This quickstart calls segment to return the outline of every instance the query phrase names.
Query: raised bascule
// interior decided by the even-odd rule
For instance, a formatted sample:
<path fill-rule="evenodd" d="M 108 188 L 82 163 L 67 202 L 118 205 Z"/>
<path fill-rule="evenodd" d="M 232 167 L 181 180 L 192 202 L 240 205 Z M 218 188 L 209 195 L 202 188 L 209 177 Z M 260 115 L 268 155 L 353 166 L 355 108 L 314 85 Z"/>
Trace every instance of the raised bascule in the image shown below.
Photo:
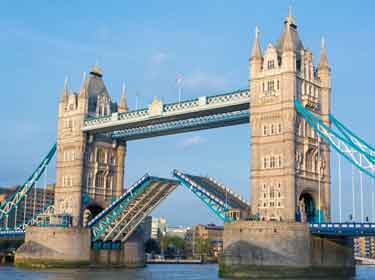
<path fill-rule="evenodd" d="M 144 265 L 142 222 L 178 185 L 184 186 L 205 204 L 224 222 L 224 250 L 219 263 L 220 275 L 240 277 L 269 277 L 274 275 L 290 277 L 327 275 L 331 273 L 336 276 L 352 274 L 355 269 L 352 242 L 354 236 L 375 235 L 375 223 L 331 223 L 331 183 L 330 160 L 331 148 L 336 151 L 363 174 L 375 178 L 375 149 L 331 115 L 331 72 L 323 39 L 318 66 L 313 65 L 313 53 L 304 46 L 299 36 L 295 19 L 290 11 L 284 22 L 283 31 L 276 44 L 269 43 L 263 52 L 261 47 L 259 31 L 257 27 L 249 62 L 250 71 L 249 87 L 218 95 L 205 96 L 166 105 L 156 98 L 146 109 L 128 110 L 125 87 L 118 103 L 113 101 L 105 86 L 101 69 L 96 64 L 85 78 L 79 92 L 70 92 L 66 81 L 59 103 L 57 142 L 33 174 L 0 207 L 0 220 L 4 224 L 0 237 L 25 237 L 25 243 L 16 251 L 16 264 L 32 266 L 103 265 L 120 265 L 135 267 Z M 124 177 L 127 142 L 140 139 L 247 123 L 251 126 L 251 204 L 212 177 L 197 176 L 176 169 L 171 173 L 176 179 L 160 178 L 147 174 L 124 191 Z M 32 190 L 45 171 L 56 151 L 56 177 L 55 202 L 29 219 L 17 220 L 17 210 L 21 202 L 32 194 Z"/>

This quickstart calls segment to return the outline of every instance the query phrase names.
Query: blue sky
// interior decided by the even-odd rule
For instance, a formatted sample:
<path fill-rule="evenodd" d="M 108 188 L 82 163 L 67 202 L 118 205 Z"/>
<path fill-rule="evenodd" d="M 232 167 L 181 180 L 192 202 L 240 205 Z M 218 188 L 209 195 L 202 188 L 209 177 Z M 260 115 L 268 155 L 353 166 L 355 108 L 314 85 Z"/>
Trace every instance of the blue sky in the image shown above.
<path fill-rule="evenodd" d="M 184 76 L 184 98 L 215 94 L 247 86 L 248 72 L 248 59 L 255 25 L 260 25 L 262 48 L 269 42 L 275 42 L 280 34 L 290 1 L 72 1 L 15 1 L 1 0 L 0 5 L 0 65 L 1 69 L 0 152 L 0 185 L 6 186 L 20 183 L 26 178 L 55 141 L 57 117 L 57 103 L 66 75 L 70 80 L 70 87 L 78 91 L 82 78 L 82 72 L 87 71 L 97 60 L 102 67 L 106 84 L 114 99 L 119 99 L 121 84 L 125 82 L 128 89 L 128 104 L 134 109 L 137 93 L 140 104 L 146 106 L 155 95 L 167 102 L 177 101 L 176 77 L 179 72 Z M 320 36 L 325 35 L 333 77 L 333 113 L 372 144 L 375 136 L 372 127 L 371 114 L 375 100 L 373 81 L 375 26 L 372 12 L 375 6 L 372 1 L 322 1 L 293 1 L 293 10 L 304 45 L 312 50 L 317 60 Z M 126 185 L 130 184 L 146 172 L 161 176 L 170 176 L 171 169 L 178 168 L 198 174 L 208 174 L 214 176 L 243 195 L 249 198 L 249 141 L 250 133 L 248 125 L 143 140 L 129 143 L 126 161 Z M 165 215 L 172 225 L 219 222 L 192 194 L 181 188 L 156 210 L 155 215 Z M 345 196 L 345 216 L 350 210 L 350 175 L 344 178 Z M 365 187 L 366 214 L 370 215 L 370 197 L 371 187 L 368 183 Z M 337 205 L 337 182 L 333 177 L 333 207 Z M 333 172 L 337 172 L 333 161 Z M 337 215 L 336 206 L 332 214 Z"/>

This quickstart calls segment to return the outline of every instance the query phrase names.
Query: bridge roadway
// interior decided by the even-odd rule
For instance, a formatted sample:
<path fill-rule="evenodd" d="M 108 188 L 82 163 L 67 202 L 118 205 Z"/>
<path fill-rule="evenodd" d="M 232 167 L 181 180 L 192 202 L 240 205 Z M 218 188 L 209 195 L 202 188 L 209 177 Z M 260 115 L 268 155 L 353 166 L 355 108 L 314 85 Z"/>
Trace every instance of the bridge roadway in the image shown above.
<path fill-rule="evenodd" d="M 197 130 L 247 123 L 249 122 L 250 93 L 248 89 L 243 89 L 219 95 L 199 97 L 195 99 L 168 104 L 164 104 L 160 101 L 156 100 L 147 108 L 121 113 L 114 113 L 108 116 L 86 119 L 83 126 L 82 131 L 92 134 L 103 133 L 110 133 L 113 139 L 131 140 L 179 133 Z"/>

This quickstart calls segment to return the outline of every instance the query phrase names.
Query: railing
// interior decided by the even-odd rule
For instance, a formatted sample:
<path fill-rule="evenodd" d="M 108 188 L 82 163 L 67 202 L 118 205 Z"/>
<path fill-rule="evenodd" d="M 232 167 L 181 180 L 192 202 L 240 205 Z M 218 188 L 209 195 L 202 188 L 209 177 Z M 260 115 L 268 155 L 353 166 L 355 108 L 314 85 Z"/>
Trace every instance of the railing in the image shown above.
<path fill-rule="evenodd" d="M 161 114 L 170 115 L 177 113 L 182 113 L 201 108 L 203 109 L 217 106 L 221 104 L 225 105 L 231 103 L 236 104 L 240 102 L 249 101 L 250 97 L 250 91 L 247 89 L 243 89 L 223 94 L 211 96 L 206 97 L 206 96 L 199 97 L 195 99 L 178 102 L 169 104 L 161 105 Z M 148 108 L 144 108 L 139 110 L 121 113 L 114 113 L 110 116 L 100 117 L 95 118 L 91 117 L 86 119 L 84 123 L 84 127 L 96 126 L 115 121 L 140 121 L 152 117 Z"/>
<path fill-rule="evenodd" d="M 375 236 L 375 223 L 314 223 L 310 225 L 310 230 L 312 234 L 323 235 L 347 236 Z"/>

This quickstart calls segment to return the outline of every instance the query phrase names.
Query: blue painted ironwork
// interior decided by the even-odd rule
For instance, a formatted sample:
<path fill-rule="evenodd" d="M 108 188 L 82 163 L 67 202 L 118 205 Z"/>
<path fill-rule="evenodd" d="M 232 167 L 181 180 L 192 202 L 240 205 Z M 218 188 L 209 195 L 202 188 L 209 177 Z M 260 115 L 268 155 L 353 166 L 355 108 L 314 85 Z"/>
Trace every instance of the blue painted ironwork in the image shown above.
<path fill-rule="evenodd" d="M 153 184 L 157 183 L 156 194 L 161 194 L 160 197 L 156 197 L 153 205 L 144 205 L 138 209 L 135 209 L 136 213 L 134 214 L 140 214 L 143 210 L 142 214 L 148 213 L 161 201 L 159 200 L 166 198 L 162 195 L 168 195 L 169 191 L 173 191 L 175 187 L 180 183 L 175 180 L 164 179 L 146 174 L 134 184 L 118 199 L 114 202 L 91 221 L 90 221 L 88 225 L 91 229 L 92 233 L 92 241 L 95 242 L 100 240 L 104 241 L 116 241 L 126 239 L 127 237 L 120 236 L 124 231 L 123 226 L 134 226 L 125 233 L 130 234 L 135 228 L 145 217 L 145 215 L 139 217 L 139 219 L 133 223 L 129 223 L 122 224 L 124 212 L 132 201 L 137 200 L 142 203 L 141 195 L 145 193 L 148 188 L 155 188 Z M 167 189 L 161 185 L 159 186 L 158 184 L 164 184 L 172 187 Z M 146 197 L 146 199 L 153 199 L 153 197 Z M 146 206 L 148 206 L 147 209 L 142 209 Z"/>
<path fill-rule="evenodd" d="M 142 126 L 116 131 L 112 133 L 112 138 L 115 139 L 131 140 L 156 136 L 179 133 L 217 127 L 224 127 L 224 126 L 248 123 L 249 121 L 250 114 L 248 109 L 244 110 L 209 115 L 174 121 L 170 121 L 161 123 Z"/>
<path fill-rule="evenodd" d="M 314 223 L 310 225 L 310 232 L 315 235 L 334 236 L 359 237 L 360 236 L 375 236 L 375 223 Z"/>
<path fill-rule="evenodd" d="M 185 174 L 177 170 L 173 170 L 173 174 L 181 183 L 181 184 L 187 188 L 211 209 L 216 215 L 220 219 L 225 222 L 232 221 L 232 218 L 227 215 L 227 213 L 230 208 L 226 202 L 206 190 L 201 186 L 192 180 Z"/>
<path fill-rule="evenodd" d="M 17 188 L 15 192 L 0 205 L 0 221 L 9 215 L 20 203 L 31 190 L 35 185 L 35 184 L 39 179 L 49 164 L 54 155 L 56 151 L 56 144 L 54 144 L 52 148 L 49 152 L 44 158 L 32 175 L 28 178 L 24 184 Z"/>
<path fill-rule="evenodd" d="M 0 238 L 11 238 L 24 237 L 25 233 L 23 230 L 1 230 L 0 233 Z"/>
<path fill-rule="evenodd" d="M 375 179 L 375 156 L 374 150 L 371 145 L 368 144 L 363 140 L 357 136 L 331 115 L 330 120 L 332 124 L 332 127 L 329 126 L 313 113 L 307 109 L 296 99 L 294 103 L 297 112 L 311 125 L 321 138 L 358 169 L 372 178 Z"/>

